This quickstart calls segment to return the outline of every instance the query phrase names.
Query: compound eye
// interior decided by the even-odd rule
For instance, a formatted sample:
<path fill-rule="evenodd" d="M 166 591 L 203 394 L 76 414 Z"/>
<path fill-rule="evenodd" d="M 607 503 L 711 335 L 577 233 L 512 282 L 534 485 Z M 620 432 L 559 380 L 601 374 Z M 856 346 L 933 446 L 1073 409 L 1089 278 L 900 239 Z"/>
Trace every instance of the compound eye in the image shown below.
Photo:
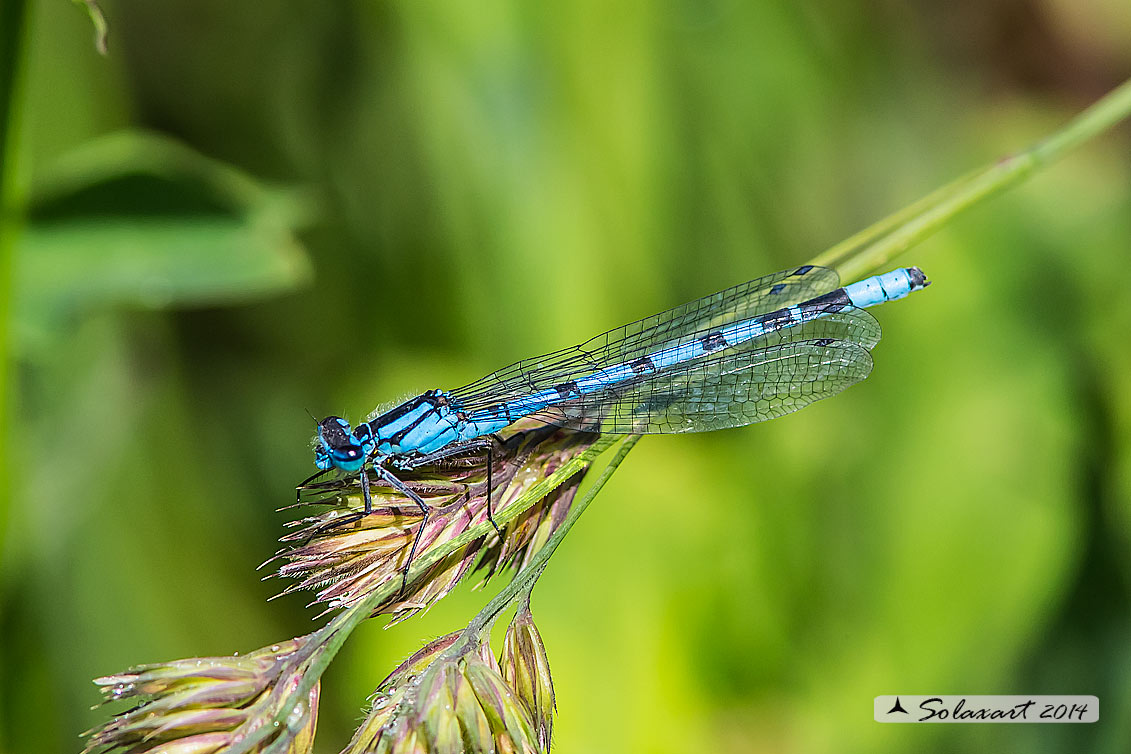
<path fill-rule="evenodd" d="M 318 436 L 329 448 L 338 448 L 352 444 L 349 424 L 344 419 L 334 416 L 323 419 L 318 425 Z"/>

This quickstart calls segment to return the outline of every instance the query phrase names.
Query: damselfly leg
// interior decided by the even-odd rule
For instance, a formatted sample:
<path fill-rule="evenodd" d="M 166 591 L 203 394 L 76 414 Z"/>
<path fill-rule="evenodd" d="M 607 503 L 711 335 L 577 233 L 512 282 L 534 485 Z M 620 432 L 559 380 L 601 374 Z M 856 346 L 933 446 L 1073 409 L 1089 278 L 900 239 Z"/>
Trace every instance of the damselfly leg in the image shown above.
<path fill-rule="evenodd" d="M 421 539 L 431 515 L 431 509 L 424 500 L 387 469 L 376 463 L 373 468 L 378 477 L 394 489 L 412 500 L 421 510 L 423 517 L 417 532 L 413 540 L 402 574 L 401 596 L 406 595 L 409 569 L 413 561 Z M 372 509 L 372 503 L 368 476 L 363 466 L 360 472 L 360 479 L 362 486 L 364 498 L 365 511 L 364 515 L 368 515 Z"/>
<path fill-rule="evenodd" d="M 306 490 L 311 483 L 330 473 L 331 469 L 326 469 L 318 471 L 302 481 L 296 488 L 296 505 L 302 504 L 302 494 L 304 490 Z"/>
<path fill-rule="evenodd" d="M 487 436 L 448 447 L 419 457 L 404 465 L 404 468 L 412 469 L 431 464 L 458 455 L 480 450 L 484 451 L 484 458 L 486 466 L 486 508 L 487 520 L 493 526 L 501 541 L 504 537 L 503 532 L 494 519 L 493 499 L 493 459 L 495 451 L 504 447 L 505 443 L 496 435 L 492 434 Z"/>
<path fill-rule="evenodd" d="M 421 546 L 423 535 L 432 516 L 432 507 L 392 470 L 372 460 L 356 472 L 355 477 L 361 488 L 364 507 L 320 524 L 307 532 L 309 541 L 328 531 L 360 521 L 374 512 L 371 482 L 393 489 L 416 505 L 422 513 L 422 519 L 413 539 L 403 567 L 400 595 L 407 594 L 409 571 Z M 506 442 L 494 435 L 487 435 L 477 439 L 453 445 L 430 453 L 393 461 L 394 468 L 409 472 L 463 456 L 466 463 L 474 463 L 480 452 L 486 465 L 486 516 L 502 542 L 505 534 L 495 519 L 493 495 L 495 483 L 494 461 L 497 452 L 506 447 Z M 304 480 L 297 488 L 297 500 L 301 505 L 303 493 L 313 491 L 326 492 L 341 491 L 344 480 L 340 479 L 329 482 L 317 482 L 331 470 L 322 470 Z M 466 499 L 470 500 L 470 486 L 468 486 Z"/>

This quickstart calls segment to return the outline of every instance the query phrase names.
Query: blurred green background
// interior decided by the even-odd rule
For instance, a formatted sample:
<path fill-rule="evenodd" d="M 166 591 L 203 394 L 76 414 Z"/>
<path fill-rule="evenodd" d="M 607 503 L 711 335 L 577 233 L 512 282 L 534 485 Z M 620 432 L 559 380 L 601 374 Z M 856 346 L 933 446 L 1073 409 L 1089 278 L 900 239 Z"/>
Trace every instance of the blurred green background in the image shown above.
<path fill-rule="evenodd" d="M 142 662 L 250 650 L 315 628 L 301 596 L 266 602 L 283 584 L 260 581 L 255 568 L 274 551 L 294 485 L 312 469 L 310 412 L 359 418 L 378 404 L 434 387 L 454 387 L 498 367 L 749 278 L 795 264 L 954 177 L 1036 140 L 1131 73 L 1131 7 L 1123 0 L 850 1 L 446 2 L 233 3 L 228 0 L 106 0 L 111 55 L 99 57 L 83 9 L 62 0 L 30 2 L 16 155 L 4 167 L 29 208 L 14 260 L 4 506 L 0 516 L 0 752 L 77 752 L 79 732 L 103 719 L 90 678 Z M 707 435 L 646 438 L 554 558 L 533 599 L 557 683 L 556 752 L 1127 752 L 1131 738 L 1131 298 L 1125 280 L 1131 241 L 1131 129 L 1124 125 L 1008 195 L 970 213 L 899 261 L 921 264 L 936 283 L 927 293 L 877 312 L 886 330 L 872 378 L 842 396 L 773 423 Z M 466 622 L 486 597 L 465 587 L 425 615 L 389 631 L 366 624 L 327 673 L 317 751 L 334 753 L 350 736 L 368 693 L 408 651 Z M 893 693 L 1097 693 L 1102 722 L 1089 726 L 892 726 L 871 721 L 872 696 Z"/>

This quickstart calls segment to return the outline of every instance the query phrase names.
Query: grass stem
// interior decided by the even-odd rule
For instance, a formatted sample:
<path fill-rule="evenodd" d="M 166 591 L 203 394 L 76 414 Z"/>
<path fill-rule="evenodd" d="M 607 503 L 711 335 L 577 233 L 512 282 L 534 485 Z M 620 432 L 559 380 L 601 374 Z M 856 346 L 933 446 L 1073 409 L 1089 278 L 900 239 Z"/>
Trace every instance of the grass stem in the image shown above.
<path fill-rule="evenodd" d="M 892 214 L 846 240 L 831 247 L 813 259 L 811 263 L 836 269 L 844 280 L 853 280 L 882 268 L 896 256 L 922 241 L 964 211 L 1018 184 L 1081 144 L 1093 138 L 1131 115 L 1131 80 L 1128 80 L 1073 118 L 1062 128 L 1026 149 L 966 175 L 929 194 L 911 205 Z"/>

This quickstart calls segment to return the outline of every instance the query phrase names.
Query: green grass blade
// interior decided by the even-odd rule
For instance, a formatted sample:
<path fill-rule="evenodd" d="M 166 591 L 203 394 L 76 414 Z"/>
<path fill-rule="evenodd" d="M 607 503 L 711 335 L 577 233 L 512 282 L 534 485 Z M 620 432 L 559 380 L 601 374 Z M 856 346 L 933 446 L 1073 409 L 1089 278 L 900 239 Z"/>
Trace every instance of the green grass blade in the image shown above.
<path fill-rule="evenodd" d="M 966 210 L 1017 185 L 1079 145 L 1098 135 L 1131 115 L 1131 79 L 1112 91 L 1068 122 L 1064 127 L 1028 148 L 960 178 L 823 252 L 813 259 L 812 263 L 837 269 L 844 280 L 852 280 L 880 269 L 896 256 L 925 239 Z"/>

